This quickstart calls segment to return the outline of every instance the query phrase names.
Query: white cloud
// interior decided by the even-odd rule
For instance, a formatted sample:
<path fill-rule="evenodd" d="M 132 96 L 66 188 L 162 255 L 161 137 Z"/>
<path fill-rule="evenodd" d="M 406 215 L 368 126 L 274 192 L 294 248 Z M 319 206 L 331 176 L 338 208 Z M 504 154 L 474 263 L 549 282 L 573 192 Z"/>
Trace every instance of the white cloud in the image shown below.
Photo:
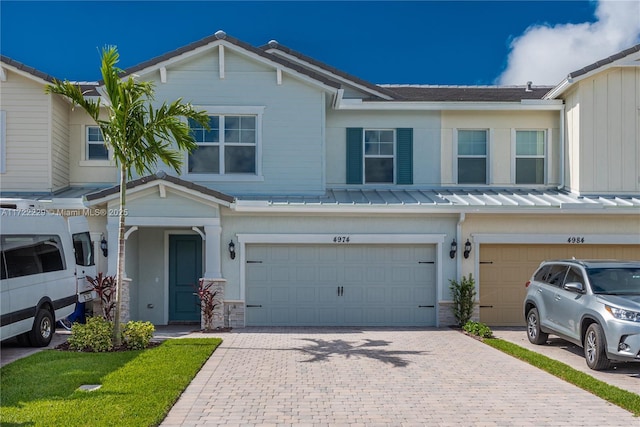
<path fill-rule="evenodd" d="M 502 85 L 523 85 L 530 80 L 536 85 L 555 85 L 562 81 L 568 74 L 634 45 L 640 40 L 640 2 L 636 0 L 599 0 L 595 12 L 596 21 L 578 24 L 538 25 L 530 27 L 523 34 L 512 41 L 506 69 L 495 81 Z"/>

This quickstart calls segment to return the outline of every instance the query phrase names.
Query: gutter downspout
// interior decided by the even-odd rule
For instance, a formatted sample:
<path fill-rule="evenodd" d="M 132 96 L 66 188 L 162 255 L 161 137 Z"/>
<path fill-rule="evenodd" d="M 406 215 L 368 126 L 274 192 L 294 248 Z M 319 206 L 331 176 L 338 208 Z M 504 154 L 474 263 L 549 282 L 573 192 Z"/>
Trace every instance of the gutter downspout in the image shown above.
<path fill-rule="evenodd" d="M 456 241 L 460 249 L 464 247 L 462 236 L 462 225 L 466 219 L 466 215 L 463 211 L 459 215 L 459 219 L 457 223 L 456 230 Z M 462 260 L 460 256 L 456 253 L 456 276 L 458 281 L 460 281 L 462 277 L 461 273 L 462 265 Z"/>

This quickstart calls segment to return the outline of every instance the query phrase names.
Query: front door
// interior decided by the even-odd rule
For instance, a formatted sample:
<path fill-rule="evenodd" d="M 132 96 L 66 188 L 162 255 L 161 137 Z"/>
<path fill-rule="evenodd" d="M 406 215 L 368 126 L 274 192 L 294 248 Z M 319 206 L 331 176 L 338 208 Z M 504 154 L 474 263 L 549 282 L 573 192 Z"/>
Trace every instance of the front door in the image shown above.
<path fill-rule="evenodd" d="M 202 276 L 202 238 L 197 235 L 169 235 L 169 322 L 200 322 L 200 311 L 198 299 L 194 294 L 199 280 Z"/>

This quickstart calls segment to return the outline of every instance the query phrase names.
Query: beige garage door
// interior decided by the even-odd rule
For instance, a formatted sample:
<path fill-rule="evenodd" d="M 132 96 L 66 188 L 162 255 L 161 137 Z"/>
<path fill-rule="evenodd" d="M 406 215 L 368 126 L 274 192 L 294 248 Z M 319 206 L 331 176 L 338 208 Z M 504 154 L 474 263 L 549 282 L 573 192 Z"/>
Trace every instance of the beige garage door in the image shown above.
<path fill-rule="evenodd" d="M 625 259 L 640 260 L 640 245 L 544 245 L 482 244 L 480 248 L 480 270 L 479 285 L 480 307 L 480 321 L 492 326 L 520 326 L 525 325 L 522 312 L 522 306 L 526 291 L 525 284 L 542 260 L 579 258 L 598 259 Z"/>

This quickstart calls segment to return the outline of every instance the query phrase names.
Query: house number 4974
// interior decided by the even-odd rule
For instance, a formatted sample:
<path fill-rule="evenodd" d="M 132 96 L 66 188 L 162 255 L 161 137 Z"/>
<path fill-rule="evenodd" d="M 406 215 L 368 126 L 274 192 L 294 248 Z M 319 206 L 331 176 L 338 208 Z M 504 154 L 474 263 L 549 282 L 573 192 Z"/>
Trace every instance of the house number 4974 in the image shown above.
<path fill-rule="evenodd" d="M 350 237 L 348 236 L 334 236 L 333 241 L 335 243 L 349 243 L 350 241 Z"/>

